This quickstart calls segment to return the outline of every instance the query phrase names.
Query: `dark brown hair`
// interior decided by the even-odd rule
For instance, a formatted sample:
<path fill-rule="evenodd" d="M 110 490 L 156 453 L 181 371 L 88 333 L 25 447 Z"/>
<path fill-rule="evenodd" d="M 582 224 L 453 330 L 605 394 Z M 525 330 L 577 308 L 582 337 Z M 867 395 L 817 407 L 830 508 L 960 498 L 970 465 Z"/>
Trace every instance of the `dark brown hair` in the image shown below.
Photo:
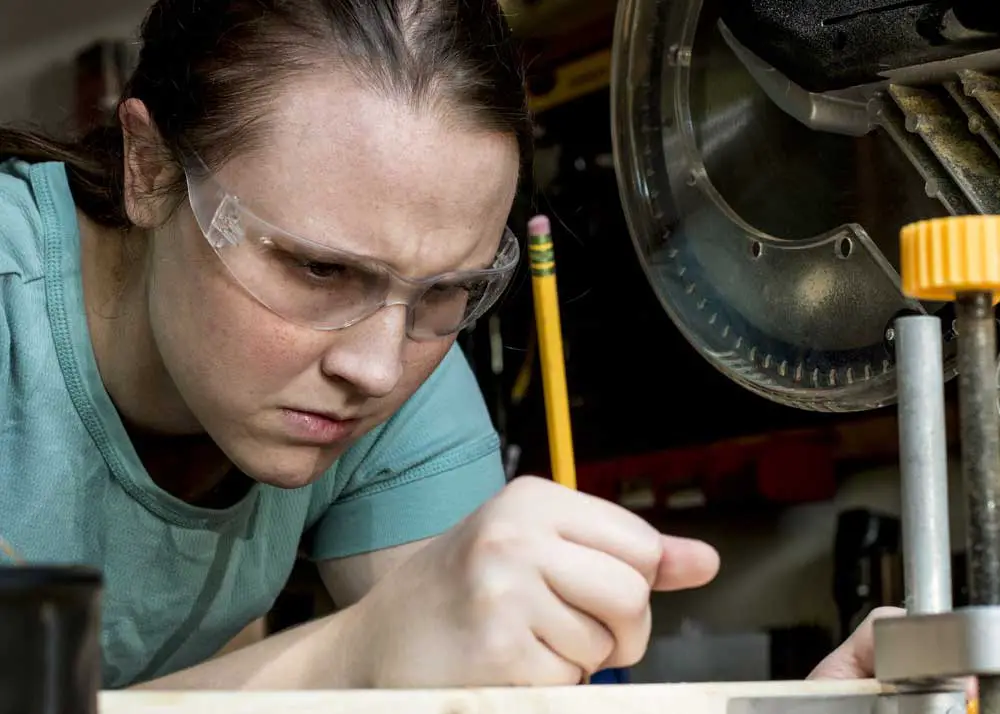
<path fill-rule="evenodd" d="M 479 128 L 506 133 L 517 139 L 525 165 L 530 158 L 531 134 L 521 63 L 497 0 L 156 0 L 142 24 L 139 61 L 121 96 L 144 102 L 172 159 L 179 164 L 193 150 L 212 168 L 236 153 L 253 148 L 266 125 L 269 107 L 283 82 L 300 71 L 342 67 L 375 90 L 418 106 L 429 106 L 463 116 Z M 123 200 L 123 135 L 118 119 L 73 141 L 60 141 L 35 132 L 0 129 L 0 157 L 65 162 L 76 205 L 95 221 L 112 228 L 130 228 Z M 183 193 L 183 179 L 179 170 L 176 191 Z"/>

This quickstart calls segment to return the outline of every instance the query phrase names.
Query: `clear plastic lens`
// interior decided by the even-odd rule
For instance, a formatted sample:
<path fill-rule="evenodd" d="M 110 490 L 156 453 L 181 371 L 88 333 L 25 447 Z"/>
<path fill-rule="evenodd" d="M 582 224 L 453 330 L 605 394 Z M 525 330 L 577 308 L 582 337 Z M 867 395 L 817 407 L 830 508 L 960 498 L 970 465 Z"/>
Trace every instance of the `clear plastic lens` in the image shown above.
<path fill-rule="evenodd" d="M 895 400 L 895 356 L 886 344 L 885 332 L 899 314 L 924 313 L 935 309 L 902 295 L 898 270 L 898 230 L 910 221 L 937 216 L 944 208 L 926 195 L 925 182 L 889 138 L 878 131 L 860 138 L 811 129 L 789 115 L 770 98 L 727 41 L 720 27 L 720 4 L 688 0 L 620 0 L 615 31 L 612 86 L 614 155 L 622 202 L 638 258 L 665 311 L 687 339 L 710 363 L 742 386 L 773 401 L 800 408 L 827 411 L 853 411 L 879 407 Z M 953 346 L 946 344 L 946 369 L 951 371 Z"/>
<path fill-rule="evenodd" d="M 519 259 L 519 244 L 511 232 L 506 230 L 492 269 L 447 275 L 425 280 L 410 280 L 397 274 L 383 264 L 325 246 L 278 229 L 255 216 L 211 178 L 195 181 L 188 175 L 190 204 L 199 227 L 232 276 L 259 302 L 286 319 L 321 329 L 340 329 L 357 323 L 387 305 L 404 304 L 410 308 L 410 336 L 414 339 L 429 339 L 452 334 L 464 328 L 488 310 L 507 286 Z"/>

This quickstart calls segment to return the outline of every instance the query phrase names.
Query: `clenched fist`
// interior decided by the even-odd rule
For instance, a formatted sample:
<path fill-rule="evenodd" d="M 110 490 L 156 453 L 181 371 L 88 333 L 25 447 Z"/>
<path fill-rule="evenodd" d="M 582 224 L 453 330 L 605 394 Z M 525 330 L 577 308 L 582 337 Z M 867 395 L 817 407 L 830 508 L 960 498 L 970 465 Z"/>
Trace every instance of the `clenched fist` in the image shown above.
<path fill-rule="evenodd" d="M 612 503 L 535 478 L 521 477 L 450 532 L 440 537 L 382 579 L 358 604 L 356 615 L 366 645 L 356 656 L 364 659 L 363 670 L 370 673 L 372 687 L 437 687 L 574 684 L 599 669 L 632 665 L 644 655 L 650 633 L 650 592 L 699 587 L 713 579 L 719 567 L 718 553 L 705 543 L 662 535 L 641 518 Z"/>

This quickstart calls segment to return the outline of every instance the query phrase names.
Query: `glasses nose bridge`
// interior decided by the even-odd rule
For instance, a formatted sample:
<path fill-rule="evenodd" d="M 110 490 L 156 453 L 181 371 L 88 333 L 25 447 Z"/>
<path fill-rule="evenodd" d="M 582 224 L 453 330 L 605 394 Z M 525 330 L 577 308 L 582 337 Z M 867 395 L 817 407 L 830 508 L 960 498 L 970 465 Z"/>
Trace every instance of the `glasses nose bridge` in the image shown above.
<path fill-rule="evenodd" d="M 414 306 L 426 291 L 429 286 L 422 281 L 409 279 L 393 273 L 388 273 L 388 283 L 385 288 L 384 298 L 381 302 L 382 308 L 400 305 L 405 306 L 408 312 L 412 313 Z"/>
<path fill-rule="evenodd" d="M 407 335 L 411 335 L 414 327 L 415 312 L 414 307 L 428 287 L 417 281 L 409 280 L 393 273 L 387 273 L 388 281 L 383 286 L 383 296 L 374 307 L 368 318 L 385 309 L 398 306 L 404 307 L 406 313 L 405 328 Z"/>

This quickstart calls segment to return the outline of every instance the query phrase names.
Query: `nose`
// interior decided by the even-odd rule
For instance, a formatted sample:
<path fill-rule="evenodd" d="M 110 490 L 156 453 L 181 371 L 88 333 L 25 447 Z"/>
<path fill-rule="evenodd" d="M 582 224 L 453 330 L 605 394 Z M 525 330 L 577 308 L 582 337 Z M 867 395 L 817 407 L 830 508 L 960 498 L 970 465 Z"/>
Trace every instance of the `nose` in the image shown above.
<path fill-rule="evenodd" d="M 399 382 L 402 372 L 402 354 L 406 338 L 406 326 L 407 314 L 405 306 L 385 307 L 361 322 L 338 332 L 338 338 L 325 354 L 321 366 L 325 376 L 348 382 L 366 397 L 373 398 L 385 397 L 392 392 Z"/>

